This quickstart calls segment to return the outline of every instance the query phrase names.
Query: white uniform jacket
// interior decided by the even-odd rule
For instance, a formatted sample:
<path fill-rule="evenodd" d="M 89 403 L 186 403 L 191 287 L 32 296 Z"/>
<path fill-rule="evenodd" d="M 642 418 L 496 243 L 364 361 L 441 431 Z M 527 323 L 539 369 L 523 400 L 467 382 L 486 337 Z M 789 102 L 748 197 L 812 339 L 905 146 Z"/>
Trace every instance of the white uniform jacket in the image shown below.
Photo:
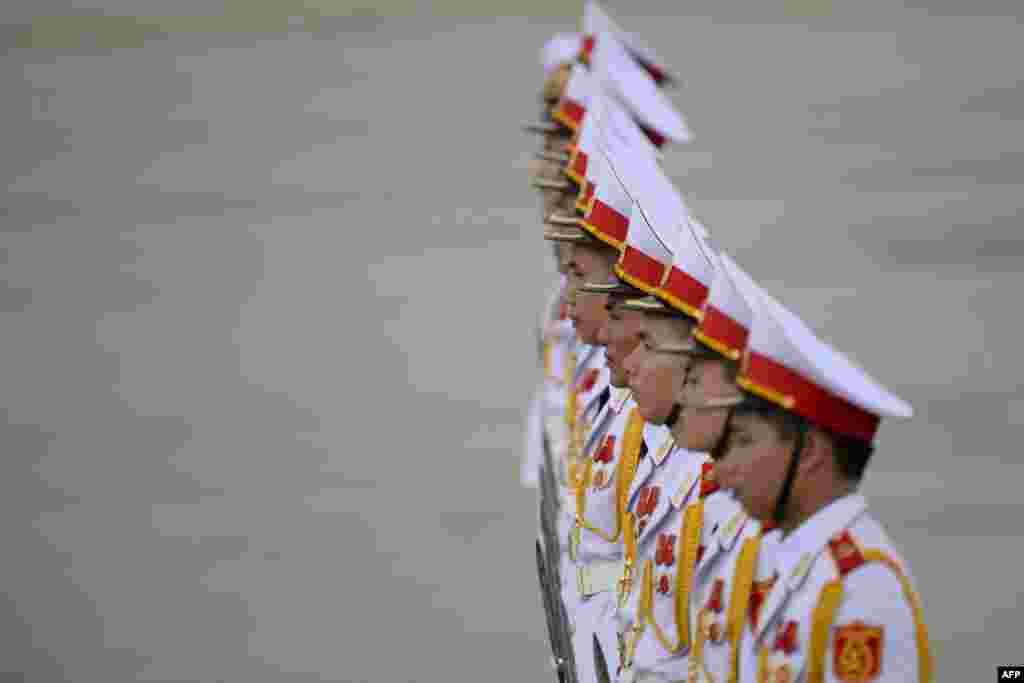
<path fill-rule="evenodd" d="M 931 662 L 928 639 L 920 604 L 909 570 L 861 495 L 852 494 L 833 501 L 779 541 L 774 557 L 774 581 L 763 602 L 750 614 L 740 652 L 740 680 L 775 683 L 923 683 L 931 680 Z"/>

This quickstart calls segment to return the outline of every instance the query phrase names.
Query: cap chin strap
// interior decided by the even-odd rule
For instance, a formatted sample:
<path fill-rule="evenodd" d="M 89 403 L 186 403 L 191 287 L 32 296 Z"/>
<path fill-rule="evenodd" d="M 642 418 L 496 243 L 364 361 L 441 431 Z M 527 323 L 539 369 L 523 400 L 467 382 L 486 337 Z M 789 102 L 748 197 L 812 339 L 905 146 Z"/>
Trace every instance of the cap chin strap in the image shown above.
<path fill-rule="evenodd" d="M 735 410 L 735 406 L 730 406 L 727 413 L 720 436 L 711 450 L 709 454 L 713 461 L 718 462 L 725 458 L 727 449 L 727 445 L 732 418 Z"/>
<path fill-rule="evenodd" d="M 778 497 L 773 515 L 775 523 L 781 525 L 784 520 L 786 508 L 791 497 L 793 484 L 798 466 L 800 457 L 805 445 L 807 429 L 806 425 L 801 423 L 798 428 L 796 442 L 790 462 Z"/>
<path fill-rule="evenodd" d="M 675 402 L 672 407 L 664 423 L 669 429 L 673 428 L 680 416 L 682 409 L 680 402 Z"/>

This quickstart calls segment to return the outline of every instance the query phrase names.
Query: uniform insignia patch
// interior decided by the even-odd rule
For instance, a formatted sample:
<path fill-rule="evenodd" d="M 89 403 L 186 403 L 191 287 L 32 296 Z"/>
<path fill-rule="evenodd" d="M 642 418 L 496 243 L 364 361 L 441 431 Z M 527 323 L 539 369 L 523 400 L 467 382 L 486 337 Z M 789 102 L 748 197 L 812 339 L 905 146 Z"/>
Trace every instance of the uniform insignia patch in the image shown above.
<path fill-rule="evenodd" d="M 674 534 L 659 534 L 657 538 L 656 565 L 661 566 L 669 566 L 673 565 L 675 561 L 674 554 L 674 547 L 678 536 Z"/>
<path fill-rule="evenodd" d="M 595 385 L 599 376 L 599 369 L 589 369 L 581 379 L 579 389 L 580 393 L 589 393 Z"/>
<path fill-rule="evenodd" d="M 671 591 L 671 584 L 669 575 L 665 574 L 661 574 L 659 578 L 657 588 L 657 593 L 664 595 L 668 595 Z"/>
<path fill-rule="evenodd" d="M 883 645 L 883 627 L 868 625 L 860 621 L 836 627 L 833 639 L 833 668 L 836 679 L 844 683 L 867 683 L 878 678 L 881 672 L 881 660 Z"/>
<path fill-rule="evenodd" d="M 798 649 L 797 634 L 798 626 L 796 621 L 789 621 L 784 624 L 780 624 L 777 629 L 772 651 L 781 651 L 787 655 L 792 655 Z"/>
<path fill-rule="evenodd" d="M 713 463 L 706 463 L 702 466 L 701 477 L 701 486 L 699 496 L 703 498 L 718 491 L 720 487 L 715 475 Z"/>
<path fill-rule="evenodd" d="M 595 452 L 592 458 L 595 463 L 610 463 L 612 460 L 616 439 L 615 435 L 608 435 L 603 442 L 601 447 Z"/>
<path fill-rule="evenodd" d="M 636 532 L 638 537 L 646 527 L 650 517 L 656 509 L 660 493 L 660 486 L 645 486 L 640 491 L 636 507 L 638 532 Z"/>
<path fill-rule="evenodd" d="M 777 575 L 767 580 L 761 581 L 754 581 L 753 583 L 748 605 L 751 623 L 756 629 L 758 622 L 760 610 L 767 596 L 773 588 L 777 578 Z"/>
<path fill-rule="evenodd" d="M 866 560 L 848 530 L 845 530 L 828 541 L 829 547 L 835 562 L 841 574 L 844 575 L 863 564 Z"/>
<path fill-rule="evenodd" d="M 706 608 L 709 612 L 716 613 L 721 613 L 723 606 L 724 580 L 719 578 L 715 580 L 710 594 L 706 604 Z"/>

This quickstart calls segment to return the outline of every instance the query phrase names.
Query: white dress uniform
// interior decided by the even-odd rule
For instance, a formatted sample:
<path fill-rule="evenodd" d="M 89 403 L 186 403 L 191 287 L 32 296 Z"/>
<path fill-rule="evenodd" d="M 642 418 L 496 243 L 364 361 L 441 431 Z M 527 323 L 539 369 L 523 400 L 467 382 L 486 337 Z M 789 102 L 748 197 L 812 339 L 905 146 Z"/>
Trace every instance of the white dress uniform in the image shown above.
<path fill-rule="evenodd" d="M 780 541 L 759 565 L 759 575 L 772 577 L 770 592 L 747 622 L 740 653 L 740 680 L 774 683 L 821 682 L 851 683 L 855 681 L 912 682 L 929 680 L 930 664 L 927 635 L 912 577 L 879 522 L 870 513 L 863 495 L 851 494 L 829 504 Z"/>
<path fill-rule="evenodd" d="M 921 606 L 909 568 L 859 494 L 854 493 L 835 499 L 778 540 L 778 546 L 759 571 L 773 576 L 762 601 L 755 601 L 740 648 L 740 680 L 762 683 L 822 683 L 931 682 L 931 655 Z M 832 432 L 871 443 L 882 417 L 910 417 L 911 407 L 882 387 L 835 349 L 821 341 L 797 316 L 765 294 L 752 328 L 739 383 L 744 389 Z"/>
<path fill-rule="evenodd" d="M 686 655 L 689 637 L 682 634 L 676 616 L 676 604 L 687 605 L 691 578 L 687 573 L 697 558 L 698 548 L 685 550 L 680 546 L 686 534 L 680 533 L 680 521 L 686 514 L 680 512 L 701 496 L 700 475 L 708 461 L 707 455 L 677 447 L 668 429 L 662 426 L 649 426 L 646 438 L 650 446 L 634 480 L 627 511 L 631 527 L 626 543 L 627 581 L 622 584 L 618 598 L 616 651 L 618 661 L 609 663 L 620 681 L 661 681 L 665 660 Z"/>
<path fill-rule="evenodd" d="M 579 343 L 575 356 L 576 368 L 570 389 L 566 394 L 563 414 L 567 440 L 563 460 L 563 469 L 559 480 L 562 499 L 558 525 L 558 536 L 561 542 L 562 556 L 561 561 L 562 595 L 568 594 L 568 589 L 576 583 L 575 563 L 571 556 L 568 542 L 575 518 L 575 491 L 582 473 L 581 464 L 584 460 L 584 449 L 602 407 L 608 402 L 610 394 L 609 377 L 603 347 Z M 565 602 L 570 624 L 575 627 L 573 602 Z"/>
<path fill-rule="evenodd" d="M 751 603 L 759 605 L 764 596 L 765 587 L 771 583 L 771 563 L 779 534 L 777 530 L 768 531 L 748 516 L 738 505 L 733 505 L 735 511 L 725 524 L 711 530 L 707 548 L 697 569 L 691 600 L 691 622 L 693 643 L 685 679 L 689 683 L 734 683 L 739 680 L 739 649 Z M 714 496 L 727 495 L 719 491 Z"/>
<path fill-rule="evenodd" d="M 690 683 L 728 683 L 738 681 L 739 651 L 743 629 L 752 599 L 759 604 L 770 575 L 758 574 L 758 566 L 770 566 L 775 541 L 779 535 L 749 517 L 729 493 L 724 491 L 711 494 L 707 503 L 723 507 L 723 514 L 729 517 L 725 524 L 705 525 L 705 550 L 696 570 L 691 603 L 691 623 L 693 643 L 686 680 Z M 695 339 L 710 351 L 719 354 L 723 360 L 737 361 L 744 350 L 760 301 L 760 287 L 726 253 L 719 253 L 715 260 L 718 266 L 707 299 L 703 304 L 701 320 L 694 332 Z"/>
<path fill-rule="evenodd" d="M 582 486 L 575 491 L 572 502 L 568 541 L 570 563 L 564 586 L 563 599 L 572 617 L 575 629 L 573 641 L 579 679 L 588 683 L 597 680 L 593 665 L 592 638 L 595 632 L 602 641 L 614 647 L 615 637 L 611 616 L 616 604 L 617 584 L 622 575 L 622 507 L 641 452 L 644 425 L 628 390 L 610 388 L 610 397 L 597 417 L 583 454 L 584 460 L 579 476 Z"/>
<path fill-rule="evenodd" d="M 635 572 L 639 580 L 630 599 L 628 615 L 623 618 L 623 625 L 629 625 L 623 637 L 624 665 L 620 681 L 649 681 L 668 682 L 687 679 L 690 669 L 690 657 L 695 643 L 700 577 L 732 553 L 736 540 L 745 527 L 746 518 L 732 498 L 719 490 L 713 476 L 711 461 L 705 454 L 684 451 L 685 466 L 679 469 L 674 478 L 665 478 L 668 503 L 664 517 L 655 528 L 654 534 L 639 540 Z"/>

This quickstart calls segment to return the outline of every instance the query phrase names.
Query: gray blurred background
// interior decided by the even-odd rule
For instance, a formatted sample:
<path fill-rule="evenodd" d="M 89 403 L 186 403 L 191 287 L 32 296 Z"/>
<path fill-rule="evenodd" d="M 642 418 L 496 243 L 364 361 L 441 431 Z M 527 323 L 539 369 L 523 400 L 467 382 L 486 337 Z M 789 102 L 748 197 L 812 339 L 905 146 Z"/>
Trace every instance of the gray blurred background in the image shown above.
<path fill-rule="evenodd" d="M 537 112 L 538 48 L 553 31 L 571 29 L 580 3 L 553 1 L 240 2 L 128 0 L 20 0 L 0 8 L 0 212 L 3 456 L 0 462 L 0 682 L 547 682 L 546 643 L 533 569 L 534 497 L 518 483 L 521 423 L 537 370 L 533 324 L 553 271 L 526 172 L 536 142 L 517 127 Z M 673 96 L 697 135 L 693 146 L 668 152 L 667 168 L 716 239 L 774 292 L 916 406 L 914 421 L 886 426 L 865 488 L 919 577 L 942 683 L 992 680 L 996 664 L 1020 664 L 1023 393 L 1020 358 L 1024 185 L 1024 31 L 1019 0 L 869 0 L 667 1 L 607 3 L 624 26 L 643 35 L 686 80 Z"/>

